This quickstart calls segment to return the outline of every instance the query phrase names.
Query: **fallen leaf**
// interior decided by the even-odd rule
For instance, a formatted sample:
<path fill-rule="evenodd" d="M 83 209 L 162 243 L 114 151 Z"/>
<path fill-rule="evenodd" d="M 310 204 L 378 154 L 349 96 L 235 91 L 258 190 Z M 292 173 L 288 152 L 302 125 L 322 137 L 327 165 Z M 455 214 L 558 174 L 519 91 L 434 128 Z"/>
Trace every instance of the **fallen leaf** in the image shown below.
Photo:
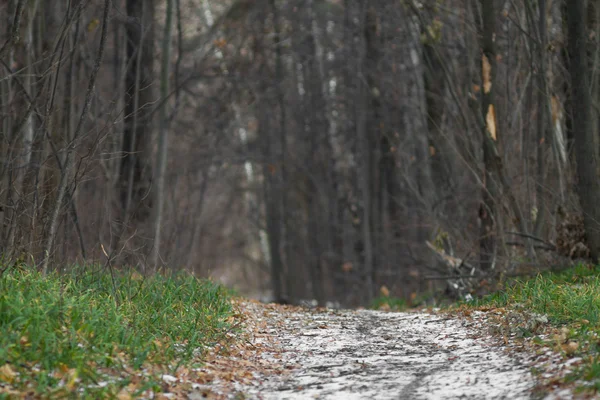
<path fill-rule="evenodd" d="M 131 400 L 132 398 L 131 394 L 128 392 L 126 388 L 124 388 L 117 394 L 116 398 L 119 400 Z"/>
<path fill-rule="evenodd" d="M 18 375 L 17 374 L 12 368 L 9 364 L 6 364 L 1 367 L 0 368 L 0 380 L 8 383 L 12 383 L 16 377 Z"/>
<path fill-rule="evenodd" d="M 564 350 L 568 355 L 572 355 L 574 353 L 578 350 L 579 345 L 577 342 L 571 341 L 565 346 Z"/>
<path fill-rule="evenodd" d="M 381 287 L 380 290 L 381 295 L 385 297 L 389 297 L 390 293 L 388 288 L 385 285 Z"/>

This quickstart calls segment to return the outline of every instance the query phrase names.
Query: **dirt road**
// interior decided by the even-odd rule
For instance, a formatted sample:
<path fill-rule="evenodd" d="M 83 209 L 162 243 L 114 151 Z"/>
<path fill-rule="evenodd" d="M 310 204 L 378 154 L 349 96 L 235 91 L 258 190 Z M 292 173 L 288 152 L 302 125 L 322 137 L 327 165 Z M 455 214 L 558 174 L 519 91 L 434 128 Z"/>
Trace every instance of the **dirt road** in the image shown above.
<path fill-rule="evenodd" d="M 271 361 L 299 366 L 289 374 L 255 382 L 257 386 L 243 388 L 252 398 L 271 399 L 472 399 L 529 399 L 534 381 L 526 366 L 519 365 L 500 350 L 470 336 L 474 333 L 457 321 L 427 314 L 393 313 L 373 311 L 331 311 L 323 313 L 294 312 L 287 316 L 284 329 L 274 327 L 271 333 L 277 336 L 284 351 L 281 358 Z"/>
<path fill-rule="evenodd" d="M 246 309 L 252 315 L 248 320 L 255 328 L 247 341 L 249 348 L 238 352 L 233 362 L 231 356 L 221 362 L 232 362 L 232 370 L 241 365 L 245 370 L 236 374 L 249 379 L 231 379 L 234 388 L 227 393 L 226 398 L 271 400 L 298 399 L 479 399 L 572 399 L 568 391 L 542 396 L 533 392 L 536 382 L 531 373 L 531 366 L 522 355 L 518 357 L 485 334 L 480 321 L 422 313 L 399 313 L 363 310 L 308 310 L 256 304 L 245 304 Z M 218 386 L 218 380 L 211 384 L 213 389 Z"/>

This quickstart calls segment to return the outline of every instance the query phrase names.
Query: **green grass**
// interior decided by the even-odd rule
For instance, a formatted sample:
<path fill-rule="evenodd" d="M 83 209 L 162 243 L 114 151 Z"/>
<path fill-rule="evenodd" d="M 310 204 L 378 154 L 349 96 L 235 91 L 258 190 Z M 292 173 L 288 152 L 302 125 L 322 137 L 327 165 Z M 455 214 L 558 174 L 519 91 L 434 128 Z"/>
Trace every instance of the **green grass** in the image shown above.
<path fill-rule="evenodd" d="M 0 278 L 0 384 L 0 393 L 32 392 L 37 395 L 56 397 L 73 395 L 77 391 L 77 397 L 94 398 L 115 396 L 123 387 L 133 384 L 140 392 L 151 388 L 160 391 L 159 382 L 160 374 L 174 370 L 182 363 L 198 358 L 198 350 L 222 340 L 231 327 L 232 308 L 228 291 L 213 283 L 182 274 L 168 276 L 158 275 L 146 278 L 130 273 L 110 273 L 97 267 L 95 272 L 90 268 L 76 268 L 70 275 L 53 273 L 46 276 L 26 268 L 8 270 Z M 137 374 L 143 370 L 142 378 Z"/>
<path fill-rule="evenodd" d="M 551 322 L 558 325 L 586 321 L 593 326 L 598 326 L 600 322 L 600 268 L 596 267 L 592 268 L 585 266 L 578 266 L 572 269 L 556 274 L 549 273 L 541 274 L 534 278 L 526 280 L 518 280 L 508 285 L 504 291 L 498 292 L 478 300 L 471 301 L 470 305 L 481 305 L 503 307 L 518 304 L 534 312 L 547 315 Z"/>
<path fill-rule="evenodd" d="M 504 290 L 476 300 L 466 303 L 466 307 L 495 307 L 513 310 L 517 309 L 547 316 L 551 329 L 563 333 L 553 335 L 551 339 L 543 341 L 538 338 L 534 342 L 540 345 L 549 346 L 563 353 L 565 357 L 583 357 L 583 365 L 567 377 L 567 383 L 574 381 L 584 382 L 586 389 L 600 390 L 600 267 L 580 265 L 559 273 L 543 273 L 534 278 L 511 282 Z M 568 347 L 568 343 L 575 344 L 577 347 Z"/>

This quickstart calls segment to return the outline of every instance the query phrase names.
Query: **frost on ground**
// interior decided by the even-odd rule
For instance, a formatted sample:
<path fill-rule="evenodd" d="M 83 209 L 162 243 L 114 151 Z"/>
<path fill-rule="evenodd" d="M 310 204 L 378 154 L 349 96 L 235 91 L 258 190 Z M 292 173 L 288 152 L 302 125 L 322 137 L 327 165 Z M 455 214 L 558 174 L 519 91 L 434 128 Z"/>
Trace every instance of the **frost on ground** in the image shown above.
<path fill-rule="evenodd" d="M 274 338 L 279 351 L 261 353 L 261 358 L 291 372 L 277 375 L 256 374 L 251 383 L 237 385 L 236 389 L 248 398 L 257 399 L 456 399 L 529 399 L 535 383 L 528 366 L 520 364 L 500 348 L 468 327 L 469 322 L 422 313 L 391 313 L 376 311 L 313 311 L 291 310 L 283 313 L 275 308 L 263 311 L 257 318 L 265 320 L 264 329 L 253 339 L 257 344 Z"/>

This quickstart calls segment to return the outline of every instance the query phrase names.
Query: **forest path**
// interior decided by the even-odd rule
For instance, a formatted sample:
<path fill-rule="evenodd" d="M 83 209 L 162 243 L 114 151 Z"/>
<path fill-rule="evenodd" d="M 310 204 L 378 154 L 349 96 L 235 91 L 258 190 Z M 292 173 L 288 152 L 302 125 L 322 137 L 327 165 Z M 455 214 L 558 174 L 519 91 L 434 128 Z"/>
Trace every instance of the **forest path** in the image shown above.
<path fill-rule="evenodd" d="M 418 312 L 399 313 L 365 310 L 347 310 L 309 309 L 249 302 L 242 305 L 248 315 L 247 323 L 252 325 L 246 348 L 232 357 L 238 361 L 231 368 L 246 368 L 245 372 L 237 372 L 237 376 L 247 376 L 243 381 L 232 379 L 234 390 L 229 389 L 226 398 L 243 399 L 462 399 L 521 399 L 544 398 L 532 395 L 536 382 L 530 371 L 532 366 L 516 357 L 484 333 L 481 320 Z M 568 391 L 559 395 L 547 396 L 546 399 L 571 399 Z"/>

